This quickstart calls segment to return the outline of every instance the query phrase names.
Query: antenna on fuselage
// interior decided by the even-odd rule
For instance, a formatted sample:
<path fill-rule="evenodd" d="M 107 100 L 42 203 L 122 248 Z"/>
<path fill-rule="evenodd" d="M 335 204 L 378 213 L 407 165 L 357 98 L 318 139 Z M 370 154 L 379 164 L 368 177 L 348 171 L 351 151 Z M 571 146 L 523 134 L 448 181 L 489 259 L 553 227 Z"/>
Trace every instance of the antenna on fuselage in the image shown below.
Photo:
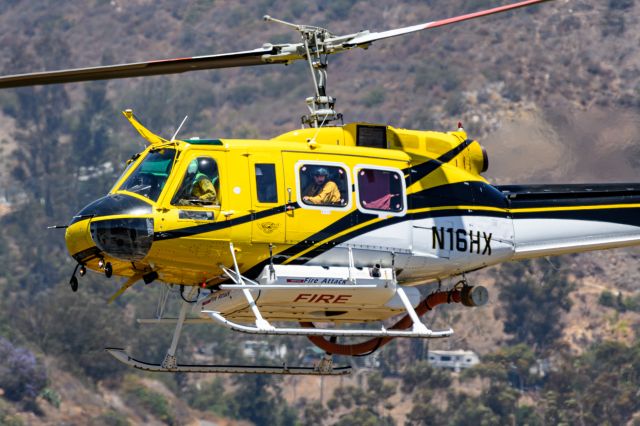
<path fill-rule="evenodd" d="M 188 115 L 186 115 L 179 126 L 174 134 L 171 139 L 170 142 L 174 142 L 179 132 L 184 124 L 188 118 Z"/>

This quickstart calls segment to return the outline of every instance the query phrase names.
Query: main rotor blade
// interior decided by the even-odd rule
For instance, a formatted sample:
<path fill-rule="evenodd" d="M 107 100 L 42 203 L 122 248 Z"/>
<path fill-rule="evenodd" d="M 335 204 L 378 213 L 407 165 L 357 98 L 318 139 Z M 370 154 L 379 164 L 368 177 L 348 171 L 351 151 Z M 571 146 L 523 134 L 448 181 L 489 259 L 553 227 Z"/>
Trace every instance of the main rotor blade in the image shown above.
<path fill-rule="evenodd" d="M 516 3 L 486 10 L 467 14 L 445 19 L 412 26 L 395 29 L 381 32 L 365 34 L 355 37 L 343 44 L 346 47 L 352 47 L 360 45 L 368 44 L 374 41 L 438 27 L 473 19 L 480 17 L 503 12 L 544 2 L 550 0 L 527 0 Z"/>
<path fill-rule="evenodd" d="M 261 48 L 253 50 L 211 55 L 114 65 L 23 74 L 0 77 L 0 89 L 40 85 L 135 77 L 180 73 L 189 71 L 270 64 L 286 64 L 299 60 L 307 59 L 306 47 L 301 43 L 272 45 L 267 43 Z M 545 2 L 550 0 L 527 0 L 508 5 L 437 21 L 375 33 L 364 31 L 359 33 L 329 38 L 313 46 L 317 54 L 327 54 L 340 53 L 356 47 L 365 47 L 377 40 L 393 37 L 442 26 Z M 307 30 L 314 27 L 303 27 Z"/>
<path fill-rule="evenodd" d="M 261 58 L 265 55 L 270 55 L 276 53 L 276 48 L 271 46 L 254 50 L 202 56 L 152 61 L 105 66 L 33 73 L 6 76 L 0 77 L 0 89 L 39 85 L 76 82 L 167 74 L 180 73 L 189 71 L 268 64 Z"/>

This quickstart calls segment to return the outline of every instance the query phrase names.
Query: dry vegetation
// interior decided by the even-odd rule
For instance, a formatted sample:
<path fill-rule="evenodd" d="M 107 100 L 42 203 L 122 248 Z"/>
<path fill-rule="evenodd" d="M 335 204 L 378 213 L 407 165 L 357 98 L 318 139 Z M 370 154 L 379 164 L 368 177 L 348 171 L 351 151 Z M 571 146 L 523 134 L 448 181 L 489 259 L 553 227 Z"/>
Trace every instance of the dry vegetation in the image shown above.
<path fill-rule="evenodd" d="M 461 119 L 466 129 L 488 147 L 491 164 L 488 177 L 494 183 L 638 181 L 640 109 L 640 33 L 636 31 L 640 17 L 640 4 L 631 0 L 556 0 L 539 7 L 376 44 L 372 49 L 332 58 L 329 87 L 347 121 L 385 122 L 398 127 L 448 129 Z M 327 27 L 339 34 L 361 29 L 380 30 L 423 22 L 506 2 L 457 0 L 405 1 L 374 7 L 363 1 L 302 2 L 257 0 L 246 5 L 234 2 L 192 0 L 188 2 L 97 0 L 87 2 L 53 1 L 48 3 L 5 1 L 0 6 L 0 68 L 4 74 L 250 49 L 267 42 L 297 41 L 296 34 L 280 26 L 262 23 L 260 17 L 267 13 L 280 18 Z M 298 117 L 304 113 L 303 98 L 311 93 L 304 63 L 286 67 L 260 67 L 111 82 L 107 86 L 110 153 L 120 161 L 137 148 L 130 142 L 135 135 L 115 111 L 131 107 L 156 131 L 169 135 L 185 114 L 190 116 L 184 136 L 268 138 L 298 126 Z M 76 369 L 70 372 L 58 367 L 62 350 L 52 356 L 28 335 L 13 331 L 3 313 L 0 334 L 16 337 L 36 352 L 44 351 L 50 385 L 60 399 L 60 404 L 38 397 L 40 413 L 0 400 L 0 419 L 22 419 L 24 424 L 86 424 L 87 418 L 96 418 L 96 424 L 173 424 L 242 423 L 187 407 L 183 390 L 203 379 L 197 376 L 176 380 L 152 376 L 119 376 L 118 380 L 89 379 Z M 605 340 L 636 343 L 640 313 L 601 305 L 600 299 L 605 291 L 631 298 L 637 295 L 640 275 L 637 248 L 564 257 L 574 289 L 570 296 L 572 307 L 562 318 L 564 328 L 558 344 L 576 355 Z M 470 281 L 487 285 L 492 293 L 491 304 L 478 310 L 445 307 L 428 320 L 436 327 L 453 326 L 457 333 L 452 339 L 430 343 L 431 348 L 473 349 L 483 356 L 508 346 L 509 336 L 503 331 L 504 307 L 510 302 L 500 297 L 500 267 L 470 274 Z M 34 293 L 64 280 L 71 265 L 58 242 L 57 250 L 22 250 L 18 237 L 4 237 L 1 254 L 7 266 L 1 281 L 6 300 L 20 299 L 13 292 Z M 0 92 L 0 143 L 3 165 L 0 175 L 0 195 L 17 187 L 16 178 L 9 172 L 17 161 L 8 151 L 34 142 L 15 138 L 22 114 L 15 92 Z M 69 103 L 61 108 L 61 119 L 69 123 L 59 136 L 63 150 L 86 104 L 85 84 L 68 86 Z M 301 412 L 300 397 L 313 401 L 319 397 L 319 378 L 275 382 L 283 391 L 282 397 Z M 109 187 L 108 178 L 86 189 L 74 199 L 59 200 L 55 214 L 61 219 Z M 400 425 L 407 419 L 415 395 L 396 393 L 387 412 Z M 11 235 L 39 236 L 14 218 L 6 219 L 9 207 L 0 197 L 0 215 Z M 325 403 L 339 385 L 365 386 L 367 372 L 363 378 L 324 380 Z M 479 396 L 482 380 L 459 382 L 457 376 L 451 388 Z M 519 394 L 520 405 L 544 404 L 529 393 Z M 242 386 L 225 377 L 226 390 L 235 391 Z M 40 282 L 23 271 L 40 268 Z M 110 315 L 125 315 L 123 306 L 113 306 Z M 50 263 L 66 268 L 64 273 L 48 271 Z M 400 344 L 397 352 L 406 355 L 410 349 Z M 29 201 L 14 199 L 14 209 Z M 397 376 L 387 382 L 400 386 Z M 132 325 L 129 317 L 121 325 Z"/>

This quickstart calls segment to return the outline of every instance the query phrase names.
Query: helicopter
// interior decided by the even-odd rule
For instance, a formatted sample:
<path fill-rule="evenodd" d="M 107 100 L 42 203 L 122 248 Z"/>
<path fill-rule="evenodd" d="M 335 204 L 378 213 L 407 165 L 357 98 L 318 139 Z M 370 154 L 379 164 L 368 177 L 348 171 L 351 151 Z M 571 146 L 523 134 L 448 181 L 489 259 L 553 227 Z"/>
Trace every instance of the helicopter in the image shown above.
<path fill-rule="evenodd" d="M 488 289 L 468 284 L 464 273 L 509 261 L 640 244 L 640 185 L 634 184 L 552 185 L 492 185 L 481 175 L 488 170 L 488 155 L 479 142 L 469 137 L 461 124 L 452 132 L 411 130 L 370 123 L 343 123 L 327 90 L 328 56 L 370 46 L 385 39 L 544 3 L 549 0 L 528 0 L 460 16 L 392 30 L 336 35 L 321 27 L 293 24 L 266 15 L 263 19 L 299 31 L 302 42 L 287 44 L 266 44 L 254 50 L 186 58 L 25 74 L 0 77 L 0 88 L 148 76 L 208 69 L 308 62 L 315 93 L 306 99 L 308 112 L 301 120 L 302 127 L 266 140 L 219 138 L 178 138 L 183 122 L 171 138 L 163 138 L 144 126 L 131 109 L 122 112 L 148 146 L 132 157 L 109 193 L 81 209 L 64 228 L 67 247 L 76 264 L 69 283 L 74 292 L 88 270 L 126 279 L 110 300 L 114 300 L 138 282 L 178 285 L 183 302 L 177 318 L 140 319 L 142 323 L 175 323 L 172 342 L 161 365 L 133 358 L 122 348 L 106 348 L 111 355 L 127 365 L 148 371 L 330 375 L 349 374 L 350 366 L 333 366 L 332 355 L 367 355 L 395 338 L 447 338 L 454 330 L 432 330 L 419 318 L 440 304 L 457 303 L 473 308 L 488 303 Z M 183 325 L 202 321 L 246 334 L 304 336 L 327 353 L 315 366 L 187 365 L 178 363 L 176 353 Z M 462 277 L 450 289 L 436 288 L 425 296 L 419 289 L 452 277 Z M 338 343 L 337 338 L 367 338 L 361 343 Z M 369 327 L 400 316 L 392 326 Z M 364 324 L 356 329 L 344 325 Z"/>

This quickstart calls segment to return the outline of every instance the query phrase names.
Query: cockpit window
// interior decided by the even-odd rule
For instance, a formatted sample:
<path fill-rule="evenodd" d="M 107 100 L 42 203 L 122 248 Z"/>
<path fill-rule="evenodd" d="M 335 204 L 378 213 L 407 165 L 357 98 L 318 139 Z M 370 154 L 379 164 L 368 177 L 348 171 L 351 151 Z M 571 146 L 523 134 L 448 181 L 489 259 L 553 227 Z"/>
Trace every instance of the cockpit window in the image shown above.
<path fill-rule="evenodd" d="M 175 150 L 166 148 L 150 151 L 147 155 L 134 171 L 121 186 L 119 189 L 139 194 L 155 202 L 162 191 L 170 173 L 173 165 L 175 154 Z"/>
<path fill-rule="evenodd" d="M 178 190 L 172 201 L 173 205 L 189 206 L 220 205 L 219 194 L 219 173 L 216 161 L 212 158 L 208 157 L 198 157 L 190 162 L 184 177 Z"/>

